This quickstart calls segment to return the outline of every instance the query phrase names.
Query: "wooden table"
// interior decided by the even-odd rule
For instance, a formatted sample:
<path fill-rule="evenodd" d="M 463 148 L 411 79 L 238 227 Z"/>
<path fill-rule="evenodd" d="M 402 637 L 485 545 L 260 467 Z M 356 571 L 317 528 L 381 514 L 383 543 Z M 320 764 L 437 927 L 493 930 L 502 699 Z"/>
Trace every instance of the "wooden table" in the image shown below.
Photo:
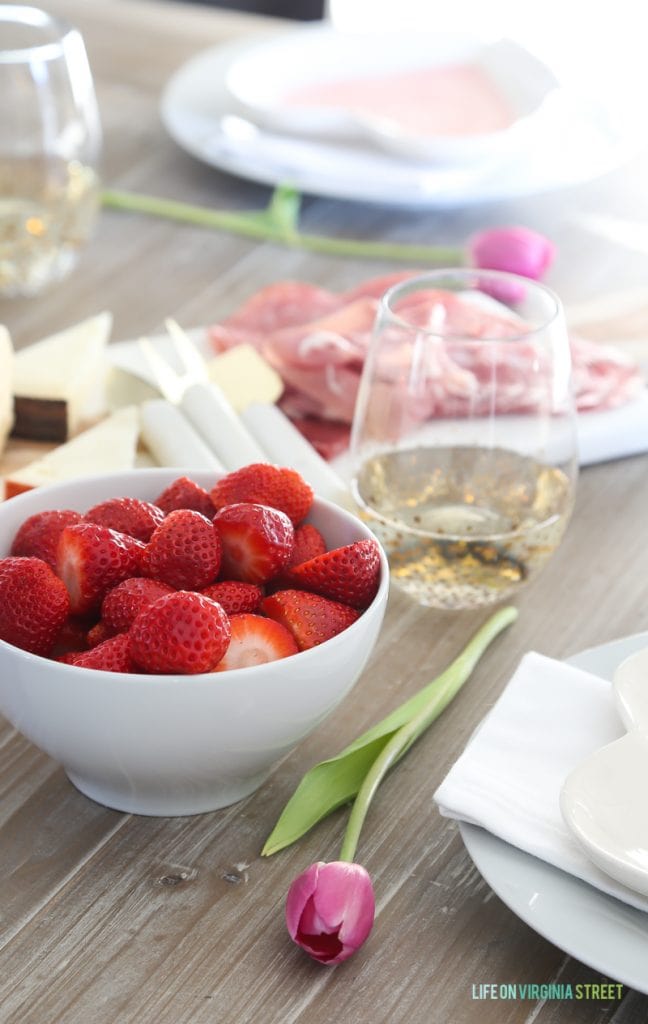
<path fill-rule="evenodd" d="M 539 580 L 519 597 L 520 620 L 489 652 L 460 696 L 382 788 L 364 830 L 359 855 L 374 879 L 378 902 L 377 925 L 363 953 L 336 970 L 321 969 L 290 944 L 282 923 L 283 900 L 291 879 L 313 861 L 337 856 L 345 815 L 339 812 L 292 849 L 266 861 L 259 858 L 261 844 L 300 777 L 313 762 L 330 755 L 442 669 L 485 616 L 481 614 L 436 614 L 393 593 L 381 641 L 364 676 L 342 707 L 279 767 L 257 794 L 233 808 L 192 818 L 156 819 L 121 814 L 96 805 L 73 789 L 60 768 L 7 725 L 0 724 L 0 865 L 5 882 L 0 910 L 0 1019 L 3 1024 L 281 1024 L 367 1021 L 418 1024 L 571 1024 L 646 1020 L 648 999 L 626 990 L 621 1003 L 477 1002 L 471 996 L 473 983 L 597 982 L 600 977 L 534 933 L 494 897 L 469 860 L 454 824 L 440 818 L 431 800 L 435 788 L 501 690 L 522 654 L 531 647 L 556 658 L 647 627 L 645 532 L 648 480 L 645 457 L 590 468 L 582 474 L 575 517 L 558 555 Z M 106 307 L 114 310 L 117 339 L 152 331 L 170 314 L 187 326 L 216 320 L 259 285 L 290 275 L 338 288 L 349 285 L 384 267 L 305 254 L 160 220 L 106 212 L 76 274 L 44 297 L 0 303 L 0 315 L 20 345 Z M 160 89 L 173 70 L 205 46 L 256 31 L 277 31 L 281 23 L 189 6 L 133 0 L 44 0 L 44 6 L 75 21 L 84 32 L 98 88 L 105 133 L 104 180 L 114 186 L 231 208 L 261 207 L 269 190 L 221 174 L 190 159 L 165 136 L 157 112 Z M 400 211 L 326 200 L 307 200 L 303 219 L 307 230 L 404 240 L 461 241 L 477 226 L 521 222 L 546 230 L 560 245 L 552 282 L 570 302 L 646 281 L 646 259 L 595 241 L 572 221 L 579 209 L 600 209 L 646 217 L 642 162 L 604 181 L 556 195 L 456 212 Z M 623 322 L 597 327 L 598 333 L 640 337 L 648 322 L 646 311 Z"/>

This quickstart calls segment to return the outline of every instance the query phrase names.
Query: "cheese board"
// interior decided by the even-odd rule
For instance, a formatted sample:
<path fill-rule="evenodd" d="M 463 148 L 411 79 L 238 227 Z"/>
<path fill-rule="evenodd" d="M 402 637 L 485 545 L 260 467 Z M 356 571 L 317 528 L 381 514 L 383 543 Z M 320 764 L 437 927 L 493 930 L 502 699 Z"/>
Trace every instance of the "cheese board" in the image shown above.
<path fill-rule="evenodd" d="M 323 497 L 347 505 L 346 486 L 275 405 L 283 390 L 283 380 L 250 344 L 214 356 L 209 349 L 205 329 L 192 330 L 190 339 L 174 322 L 167 323 L 168 334 L 150 339 L 107 345 L 113 318 L 104 312 L 14 354 L 7 333 L 0 335 L 6 366 L 1 378 L 5 432 L 14 426 L 0 459 L 3 498 L 9 498 L 34 487 L 99 472 L 113 472 L 140 466 L 152 466 L 229 471 L 253 461 L 271 461 L 296 467 Z"/>
<path fill-rule="evenodd" d="M 107 472 L 140 465 L 194 468 L 233 469 L 251 460 L 250 451 L 263 452 L 268 461 L 293 465 L 308 479 L 319 494 L 344 505 L 349 503 L 346 481 L 352 472 L 346 452 L 330 463 L 323 460 L 277 405 L 283 390 L 282 379 L 247 339 L 215 356 L 208 329 L 199 327 L 185 333 L 169 322 L 167 333 L 151 337 L 148 347 L 156 359 L 148 360 L 141 341 L 111 342 L 112 314 L 103 311 L 13 354 L 8 331 L 0 327 L 0 493 L 16 494 L 29 487 L 90 472 Z M 648 393 L 644 386 L 634 399 L 616 408 L 591 411 L 579 416 L 577 425 L 581 465 L 642 452 L 648 448 Z M 614 363 L 615 354 L 644 370 L 645 347 L 630 350 L 627 343 L 617 341 L 607 347 L 605 358 Z M 179 333 L 184 336 L 186 360 L 173 337 Z M 588 309 L 576 314 L 576 321 L 589 322 Z M 13 397 L 15 433 L 6 438 L 12 419 Z M 237 436 L 243 444 L 228 443 Z"/>

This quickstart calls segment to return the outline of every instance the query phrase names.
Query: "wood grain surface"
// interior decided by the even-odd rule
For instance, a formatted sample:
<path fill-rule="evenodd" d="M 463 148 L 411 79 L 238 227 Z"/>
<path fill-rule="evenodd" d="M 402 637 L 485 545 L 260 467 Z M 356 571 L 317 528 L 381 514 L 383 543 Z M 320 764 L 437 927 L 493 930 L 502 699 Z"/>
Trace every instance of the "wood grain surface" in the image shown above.
<path fill-rule="evenodd" d="M 232 808 L 191 818 L 158 819 L 119 814 L 87 800 L 70 785 L 61 769 L 6 724 L 0 722 L 0 869 L 4 880 L 0 914 L 0 1023 L 7 1024 L 318 1024 L 332 1021 L 381 1024 L 632 1024 L 648 1018 L 648 998 L 626 990 L 620 1002 L 477 1002 L 471 996 L 473 983 L 597 982 L 602 978 L 533 932 L 502 904 L 472 866 L 454 825 L 440 818 L 431 800 L 436 787 L 500 692 L 523 653 L 531 648 L 556 658 L 648 627 L 646 533 L 648 462 L 640 457 L 588 468 L 580 477 L 575 515 L 559 552 L 541 577 L 519 596 L 520 621 L 489 650 L 466 688 L 381 789 L 363 831 L 359 857 L 374 878 L 379 912 L 374 932 L 362 953 L 337 969 L 321 969 L 290 944 L 283 925 L 283 903 L 290 880 L 312 861 L 337 857 L 345 816 L 339 811 L 293 848 L 264 861 L 258 851 L 303 771 L 352 739 L 443 668 L 486 616 L 482 613 L 434 613 L 393 592 L 383 633 L 367 670 L 341 708 L 281 764 L 260 791 Z M 154 332 L 170 314 L 188 327 L 218 319 L 260 285 L 288 276 L 342 288 L 387 268 L 377 264 L 334 260 L 131 214 L 105 212 L 74 276 L 37 299 L 0 302 L 0 315 L 19 346 L 107 307 L 114 312 L 116 339 Z M 45 0 L 44 7 L 68 17 L 83 30 L 97 84 L 105 134 L 104 179 L 109 185 L 229 208 L 261 208 L 269 191 L 201 165 L 175 147 L 160 127 L 159 92 L 171 73 L 199 49 L 236 37 L 282 29 L 282 23 L 201 7 L 135 0 Z M 483 225 L 522 222 L 549 232 L 560 245 L 552 282 L 568 301 L 583 302 L 619 288 L 644 288 L 648 261 L 588 237 L 577 223 L 578 210 L 605 208 L 623 216 L 647 211 L 644 160 L 582 189 L 460 211 L 407 211 L 307 198 L 303 218 L 308 230 L 356 237 L 458 242 Z M 648 308 L 605 325 L 603 337 L 646 339 Z M 23 465 L 41 446 L 11 443 L 3 467 Z"/>

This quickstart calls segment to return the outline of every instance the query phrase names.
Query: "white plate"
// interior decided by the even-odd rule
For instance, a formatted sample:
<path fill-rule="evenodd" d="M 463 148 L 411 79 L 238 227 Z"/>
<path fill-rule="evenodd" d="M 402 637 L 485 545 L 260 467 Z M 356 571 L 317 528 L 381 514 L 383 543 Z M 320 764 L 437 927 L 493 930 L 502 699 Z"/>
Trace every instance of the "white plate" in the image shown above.
<path fill-rule="evenodd" d="M 210 165 L 233 174 L 268 185 L 289 183 L 303 192 L 343 199 L 413 207 L 445 208 L 538 193 L 594 179 L 623 163 L 633 153 L 631 143 L 618 132 L 603 106 L 556 90 L 545 102 L 541 131 L 533 132 L 528 146 L 503 164 L 500 158 L 463 165 L 434 166 L 409 161 L 360 143 L 309 140 L 266 131 L 234 113 L 225 82 L 231 67 L 259 42 L 255 37 L 201 52 L 176 72 L 164 91 L 161 103 L 161 117 L 171 137 L 186 151 Z"/>
<path fill-rule="evenodd" d="M 472 162 L 521 148 L 541 109 L 542 103 L 559 82 L 550 70 L 526 50 L 511 40 L 486 40 L 467 34 L 435 32 L 429 33 L 340 32 L 325 23 L 316 23 L 256 44 L 231 64 L 225 78 L 226 87 L 243 115 L 267 130 L 335 141 L 363 139 L 390 153 L 409 159 L 437 162 Z M 369 112 L 345 103 L 321 102 L 302 105 L 286 102 L 286 97 L 306 88 L 348 81 L 375 80 L 453 66 L 471 66 L 484 74 L 483 88 L 491 82 L 495 97 L 500 97 L 512 119 L 510 128 L 462 134 L 424 134 L 407 127 L 409 108 L 401 109 L 392 97 L 385 112 Z"/>
<path fill-rule="evenodd" d="M 461 824 L 460 831 L 468 852 L 481 874 L 504 903 L 533 929 L 564 951 L 596 970 L 643 993 L 648 994 L 648 915 L 598 891 L 593 887 L 500 840 L 478 827 Z M 610 680 L 623 659 L 648 645 L 648 633 L 642 633 L 587 650 L 566 660 L 571 664 Z"/>

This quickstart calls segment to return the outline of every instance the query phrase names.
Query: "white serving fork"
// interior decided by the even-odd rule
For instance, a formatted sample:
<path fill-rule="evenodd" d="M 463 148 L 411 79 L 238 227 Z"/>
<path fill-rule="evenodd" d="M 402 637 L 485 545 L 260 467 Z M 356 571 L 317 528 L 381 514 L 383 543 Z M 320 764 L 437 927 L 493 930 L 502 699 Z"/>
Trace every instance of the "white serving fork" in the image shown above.
<path fill-rule="evenodd" d="M 350 500 L 347 487 L 338 475 L 276 406 L 266 401 L 250 402 L 238 415 L 222 390 L 210 380 L 205 360 L 181 327 L 174 320 L 166 319 L 165 324 L 182 371 L 177 373 L 149 339 L 141 339 L 139 344 L 161 393 L 169 402 L 178 407 L 203 441 L 227 471 L 255 462 L 270 462 L 292 467 L 299 471 L 320 496 L 347 506 Z"/>
<path fill-rule="evenodd" d="M 176 355 L 183 369 L 181 373 L 176 372 L 148 338 L 141 339 L 139 345 L 148 362 L 160 390 L 164 397 L 179 408 L 209 448 L 228 471 L 250 463 L 268 461 L 265 452 L 245 428 L 221 389 L 210 381 L 206 365 L 193 343 L 175 321 L 167 319 L 165 324 Z"/>

